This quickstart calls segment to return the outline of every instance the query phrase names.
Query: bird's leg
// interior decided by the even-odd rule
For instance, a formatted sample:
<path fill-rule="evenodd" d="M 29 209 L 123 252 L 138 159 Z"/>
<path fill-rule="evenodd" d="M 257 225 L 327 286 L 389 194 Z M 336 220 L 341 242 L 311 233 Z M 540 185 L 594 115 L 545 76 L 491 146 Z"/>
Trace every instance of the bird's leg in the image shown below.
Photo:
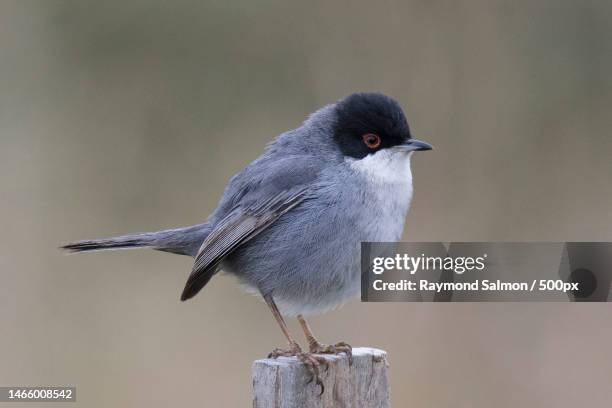
<path fill-rule="evenodd" d="M 280 327 L 284 335 L 287 339 L 289 343 L 288 349 L 275 349 L 269 354 L 268 358 L 276 358 L 282 356 L 288 357 L 293 356 L 306 365 L 312 375 L 311 383 L 314 380 L 316 384 L 321 386 L 321 394 L 324 392 L 324 386 L 319 375 L 319 367 L 322 365 L 326 366 L 327 362 L 323 357 L 317 356 L 310 352 L 303 352 L 300 346 L 292 337 L 282 316 L 271 295 L 263 295 L 264 299 L 269 307 L 273 315 Z"/>
<path fill-rule="evenodd" d="M 344 342 L 340 342 L 334 345 L 328 345 L 322 344 L 315 338 L 313 333 L 305 319 L 302 315 L 298 315 L 297 317 L 300 324 L 308 342 L 309 346 L 309 352 L 316 354 L 336 354 L 345 353 L 349 358 L 349 364 L 352 364 L 352 347 L 348 344 Z"/>

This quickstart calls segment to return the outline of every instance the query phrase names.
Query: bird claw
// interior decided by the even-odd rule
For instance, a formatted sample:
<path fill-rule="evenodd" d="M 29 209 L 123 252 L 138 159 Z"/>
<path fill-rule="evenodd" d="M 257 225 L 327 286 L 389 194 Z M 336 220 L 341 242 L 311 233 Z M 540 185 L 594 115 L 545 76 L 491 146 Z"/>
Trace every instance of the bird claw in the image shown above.
<path fill-rule="evenodd" d="M 273 350 L 268 356 L 268 358 L 277 358 L 282 356 L 287 357 L 295 357 L 306 366 L 311 375 L 310 380 L 306 383 L 310 384 L 314 381 L 316 385 L 321 387 L 320 395 L 324 393 L 325 388 L 320 376 L 320 372 L 319 367 L 324 366 L 327 372 L 328 366 L 328 362 L 324 357 L 318 356 L 311 352 L 303 352 L 297 343 L 292 345 L 287 349 L 282 349 L 278 348 Z"/>
<path fill-rule="evenodd" d="M 344 342 L 340 342 L 333 345 L 329 345 L 323 344 L 316 342 L 318 343 L 310 344 L 309 351 L 314 354 L 332 354 L 336 355 L 339 354 L 344 353 L 348 356 L 349 360 L 349 365 L 352 365 L 352 347 L 348 343 Z"/>
<path fill-rule="evenodd" d="M 305 364 L 311 374 L 311 379 L 307 382 L 310 383 L 315 382 L 315 384 L 321 387 L 320 396 L 324 393 L 325 388 L 323 383 L 320 377 L 320 372 L 319 367 L 324 366 L 327 372 L 328 367 L 328 363 L 326 359 L 308 352 L 303 352 L 296 356 L 301 362 Z"/>

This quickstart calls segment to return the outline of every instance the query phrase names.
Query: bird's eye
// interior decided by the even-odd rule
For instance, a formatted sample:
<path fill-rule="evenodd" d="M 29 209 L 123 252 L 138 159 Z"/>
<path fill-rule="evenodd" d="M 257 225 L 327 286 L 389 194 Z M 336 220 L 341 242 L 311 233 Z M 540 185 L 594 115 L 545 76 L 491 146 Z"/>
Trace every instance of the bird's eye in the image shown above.
<path fill-rule="evenodd" d="M 381 139 L 380 136 L 372 133 L 369 133 L 362 136 L 362 139 L 364 143 L 367 147 L 371 149 L 375 149 L 379 147 L 381 143 Z"/>

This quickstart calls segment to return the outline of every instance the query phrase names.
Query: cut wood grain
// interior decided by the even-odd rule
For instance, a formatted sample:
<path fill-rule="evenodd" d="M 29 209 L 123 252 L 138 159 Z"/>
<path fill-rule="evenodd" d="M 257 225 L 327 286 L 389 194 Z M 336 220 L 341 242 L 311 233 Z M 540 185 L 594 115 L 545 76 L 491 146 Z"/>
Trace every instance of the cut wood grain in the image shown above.
<path fill-rule="evenodd" d="M 313 382 L 309 382 L 311 378 L 310 371 L 294 357 L 280 357 L 276 359 L 264 359 L 255 361 L 252 368 L 253 380 L 253 408 L 390 408 L 390 398 L 387 355 L 383 350 L 362 347 L 353 349 L 353 364 L 349 366 L 349 361 L 346 355 L 327 355 L 328 369 L 322 367 L 320 375 L 326 390 L 321 394 L 321 388 Z"/>

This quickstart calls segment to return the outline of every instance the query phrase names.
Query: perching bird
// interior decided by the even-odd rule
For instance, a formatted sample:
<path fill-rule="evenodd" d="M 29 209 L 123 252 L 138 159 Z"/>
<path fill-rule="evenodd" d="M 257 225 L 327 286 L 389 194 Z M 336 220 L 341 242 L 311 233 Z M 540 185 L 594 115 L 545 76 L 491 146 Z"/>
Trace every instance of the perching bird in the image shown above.
<path fill-rule="evenodd" d="M 412 194 L 411 156 L 413 151 L 433 149 L 429 144 L 412 138 L 404 113 L 396 101 L 380 93 L 356 93 L 316 111 L 298 128 L 281 134 L 268 146 L 263 154 L 231 179 L 216 209 L 205 223 L 184 228 L 71 243 L 62 247 L 73 252 L 131 248 L 148 248 L 195 257 L 195 262 L 181 297 L 183 301 L 195 296 L 220 269 L 234 275 L 251 291 L 261 295 L 271 310 L 289 344 L 288 349 L 275 349 L 270 356 L 296 356 L 310 368 L 319 384 L 318 366 L 326 360 L 316 354 L 346 352 L 350 357 L 351 347 L 343 342 L 330 346 L 321 344 L 313 335 L 303 316 L 324 312 L 340 305 L 360 293 L 360 243 L 368 241 L 397 241 L 401 237 Z M 283 316 L 297 316 L 308 342 L 309 352 L 304 352 L 288 331 Z"/>

